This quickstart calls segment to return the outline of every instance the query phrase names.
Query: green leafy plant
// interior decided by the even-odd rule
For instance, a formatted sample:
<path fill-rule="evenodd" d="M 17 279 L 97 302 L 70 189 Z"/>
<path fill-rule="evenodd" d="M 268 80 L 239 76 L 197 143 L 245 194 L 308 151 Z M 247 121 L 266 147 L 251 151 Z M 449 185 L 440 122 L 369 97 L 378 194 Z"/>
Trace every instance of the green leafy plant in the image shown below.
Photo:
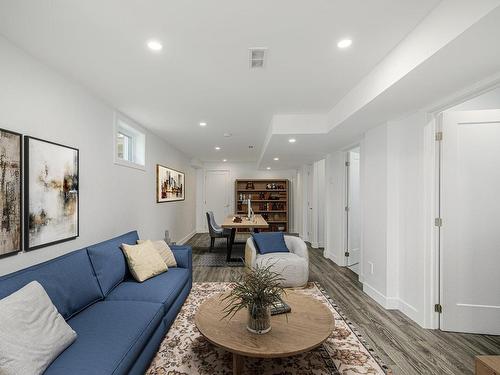
<path fill-rule="evenodd" d="M 281 275 L 271 270 L 273 264 L 268 265 L 252 267 L 246 266 L 246 272 L 234 281 L 234 286 L 229 294 L 225 296 L 221 301 L 228 302 L 224 309 L 224 314 L 223 319 L 229 317 L 230 319 L 240 310 L 247 308 L 252 315 L 259 309 L 274 306 L 281 301 L 281 296 L 287 293 L 281 285 L 284 280 Z"/>

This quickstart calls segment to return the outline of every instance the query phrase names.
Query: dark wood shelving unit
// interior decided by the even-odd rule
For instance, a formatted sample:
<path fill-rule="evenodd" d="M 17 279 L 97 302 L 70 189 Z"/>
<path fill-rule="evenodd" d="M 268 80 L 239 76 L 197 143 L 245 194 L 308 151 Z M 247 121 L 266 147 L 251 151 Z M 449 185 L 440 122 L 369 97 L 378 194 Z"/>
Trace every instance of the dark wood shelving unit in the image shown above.
<path fill-rule="evenodd" d="M 286 179 L 237 179 L 235 182 L 235 213 L 247 215 L 247 205 L 242 202 L 251 195 L 252 208 L 255 214 L 261 214 L 269 224 L 269 231 L 276 231 L 289 232 L 289 181 Z"/>

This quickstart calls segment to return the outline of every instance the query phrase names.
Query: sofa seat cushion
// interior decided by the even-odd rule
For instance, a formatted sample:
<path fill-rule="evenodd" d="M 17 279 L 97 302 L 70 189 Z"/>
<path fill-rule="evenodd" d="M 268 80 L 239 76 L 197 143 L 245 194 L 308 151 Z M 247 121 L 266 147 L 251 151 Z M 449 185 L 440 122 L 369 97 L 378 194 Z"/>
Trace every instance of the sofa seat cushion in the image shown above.
<path fill-rule="evenodd" d="M 77 340 L 58 357 L 46 371 L 44 375 L 65 375 L 70 374 L 74 375 L 87 374 L 99 375 L 103 374 L 110 375 L 126 374 L 139 356 L 142 350 L 162 322 L 164 311 L 162 304 L 145 302 L 123 301 L 102 301 L 91 306 L 68 321 L 68 323 L 78 335 Z"/>
<path fill-rule="evenodd" d="M 309 267 L 307 259 L 290 252 L 286 253 L 273 253 L 262 255 L 257 255 L 255 264 L 260 267 L 264 267 L 271 266 L 271 270 L 281 275 L 283 279 L 282 286 L 287 287 L 292 287 L 301 286 L 307 283 L 308 279 L 308 267 Z"/>
<path fill-rule="evenodd" d="M 129 279 L 121 283 L 114 289 L 110 293 L 106 299 L 110 301 L 138 301 L 159 303 L 163 304 L 166 310 L 168 310 L 182 290 L 189 278 L 190 274 L 189 270 L 184 268 L 171 268 L 166 272 L 140 283 L 132 279 Z"/>

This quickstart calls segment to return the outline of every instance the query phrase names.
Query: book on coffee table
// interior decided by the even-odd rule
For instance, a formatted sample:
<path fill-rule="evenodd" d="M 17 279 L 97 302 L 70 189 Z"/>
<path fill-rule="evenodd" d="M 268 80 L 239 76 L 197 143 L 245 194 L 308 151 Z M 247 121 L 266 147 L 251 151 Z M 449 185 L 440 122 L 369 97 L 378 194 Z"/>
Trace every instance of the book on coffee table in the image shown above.
<path fill-rule="evenodd" d="M 281 300 L 275 304 L 271 307 L 271 315 L 276 315 L 280 314 L 289 313 L 291 312 L 291 307 L 282 300 Z"/>

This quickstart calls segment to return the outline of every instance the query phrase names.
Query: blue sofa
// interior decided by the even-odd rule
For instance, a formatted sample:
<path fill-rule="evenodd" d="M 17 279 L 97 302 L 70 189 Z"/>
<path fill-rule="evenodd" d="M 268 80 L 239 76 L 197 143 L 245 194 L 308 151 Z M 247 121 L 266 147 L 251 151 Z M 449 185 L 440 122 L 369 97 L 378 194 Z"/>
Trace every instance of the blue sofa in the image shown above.
<path fill-rule="evenodd" d="M 0 278 L 0 298 L 4 298 L 35 279 L 43 286 L 60 313 L 78 335 L 76 341 L 62 353 L 45 372 L 46 375 L 59 375 L 144 374 L 150 362 L 192 288 L 192 254 L 190 246 L 171 246 L 179 267 L 171 268 L 167 272 L 140 283 L 136 282 L 129 273 L 125 259 L 120 248 L 121 243 L 136 244 L 138 237 L 137 231 L 133 231 L 110 240 L 75 251 L 54 259 Z"/>

